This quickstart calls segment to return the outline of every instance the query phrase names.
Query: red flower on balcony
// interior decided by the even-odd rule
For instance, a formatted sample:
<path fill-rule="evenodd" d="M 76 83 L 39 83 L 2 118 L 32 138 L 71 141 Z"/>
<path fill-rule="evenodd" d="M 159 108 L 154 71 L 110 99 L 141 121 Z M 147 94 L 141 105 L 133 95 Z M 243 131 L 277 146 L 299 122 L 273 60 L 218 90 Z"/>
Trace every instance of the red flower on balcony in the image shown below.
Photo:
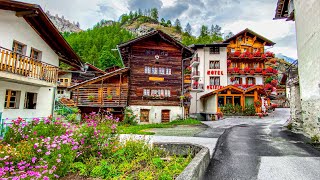
<path fill-rule="evenodd" d="M 228 73 L 232 73 L 233 72 L 233 68 L 228 68 L 227 71 Z"/>
<path fill-rule="evenodd" d="M 234 84 L 233 86 L 237 87 L 237 88 L 241 86 L 240 84 Z"/>
<path fill-rule="evenodd" d="M 254 70 L 250 70 L 250 74 L 253 75 L 255 74 L 255 71 Z"/>
<path fill-rule="evenodd" d="M 231 60 L 227 60 L 227 66 L 229 67 L 231 64 Z"/>
<path fill-rule="evenodd" d="M 254 54 L 250 54 L 249 57 L 249 59 L 253 59 L 254 56 L 252 55 Z"/>
<path fill-rule="evenodd" d="M 248 57 L 252 54 L 248 51 L 247 51 L 244 53 L 245 57 Z"/>
<path fill-rule="evenodd" d="M 234 73 L 239 73 L 239 68 L 238 67 L 234 67 L 233 70 Z"/>
<path fill-rule="evenodd" d="M 260 56 L 264 59 L 267 57 L 265 56 L 267 55 L 263 54 Z"/>
<path fill-rule="evenodd" d="M 197 81 L 195 81 L 194 84 L 196 86 L 200 83 Z"/>
<path fill-rule="evenodd" d="M 274 74 L 278 74 L 278 71 L 275 69 L 274 68 L 272 73 Z"/>
<path fill-rule="evenodd" d="M 274 80 L 271 81 L 271 86 L 272 84 L 275 88 L 278 84 L 278 81 L 274 79 Z"/>
<path fill-rule="evenodd" d="M 274 57 L 274 53 L 267 51 L 269 52 L 264 53 L 266 54 L 266 57 Z"/>
<path fill-rule="evenodd" d="M 238 57 L 243 58 L 245 57 L 245 54 L 243 53 Z"/>
<path fill-rule="evenodd" d="M 271 67 L 267 67 L 266 70 L 267 73 L 273 73 L 273 68 Z"/>
<path fill-rule="evenodd" d="M 235 77 L 233 76 L 231 76 L 230 79 L 231 82 L 234 82 L 235 81 Z"/>
<path fill-rule="evenodd" d="M 273 89 L 272 88 L 273 86 L 269 83 L 265 84 L 265 85 L 264 89 L 267 90 Z"/>
<path fill-rule="evenodd" d="M 262 71 L 262 75 L 266 75 L 268 73 L 266 71 Z"/>
<path fill-rule="evenodd" d="M 239 73 L 240 74 L 242 75 L 246 73 L 242 70 L 240 70 Z"/>
<path fill-rule="evenodd" d="M 249 67 L 245 67 L 244 70 L 245 73 L 249 73 L 251 69 Z"/>
<path fill-rule="evenodd" d="M 247 87 L 248 89 L 249 85 L 245 84 L 241 86 L 246 89 Z"/>
<path fill-rule="evenodd" d="M 262 52 L 258 51 L 254 53 L 254 57 L 261 57 L 261 53 Z"/>
<path fill-rule="evenodd" d="M 236 51 L 233 55 L 236 57 L 239 57 L 241 53 L 240 51 Z"/>
<path fill-rule="evenodd" d="M 255 72 L 260 73 L 262 72 L 262 68 L 259 68 L 259 67 L 255 69 Z"/>

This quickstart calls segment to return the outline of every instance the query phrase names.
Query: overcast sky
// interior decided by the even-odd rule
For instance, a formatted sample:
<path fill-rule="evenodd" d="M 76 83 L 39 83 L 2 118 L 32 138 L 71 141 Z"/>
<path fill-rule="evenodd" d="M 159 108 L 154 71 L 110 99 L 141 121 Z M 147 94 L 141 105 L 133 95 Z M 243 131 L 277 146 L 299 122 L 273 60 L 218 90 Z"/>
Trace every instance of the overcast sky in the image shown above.
<path fill-rule="evenodd" d="M 284 20 L 273 20 L 276 6 L 278 0 L 24 0 L 22 1 L 33 3 L 40 4 L 45 11 L 49 10 L 51 14 L 55 14 L 64 15 L 65 19 L 72 21 L 79 22 L 82 29 L 90 28 L 95 24 L 102 19 L 111 20 L 117 20 L 121 14 L 127 13 L 131 10 L 134 11 L 140 8 L 143 9 L 155 7 L 159 9 L 160 17 L 173 21 L 179 17 L 183 27 L 189 22 L 193 30 L 193 34 L 198 35 L 201 25 L 219 24 L 222 28 L 222 32 L 225 33 L 231 31 L 235 34 L 246 28 L 248 28 L 268 38 L 277 44 L 269 50 L 270 51 L 283 54 L 293 58 L 297 58 L 296 46 L 295 29 L 294 22 L 288 22 Z"/>

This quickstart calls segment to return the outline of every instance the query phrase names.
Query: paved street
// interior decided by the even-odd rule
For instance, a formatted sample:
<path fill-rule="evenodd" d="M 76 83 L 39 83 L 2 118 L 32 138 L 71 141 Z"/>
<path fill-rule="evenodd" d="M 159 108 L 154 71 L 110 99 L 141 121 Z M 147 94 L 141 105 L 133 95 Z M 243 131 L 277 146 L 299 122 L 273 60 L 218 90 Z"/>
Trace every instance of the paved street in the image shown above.
<path fill-rule="evenodd" d="M 277 109 L 271 116 L 261 119 L 247 119 L 243 118 L 235 119 L 230 118 L 220 121 L 204 123 L 213 128 L 198 134 L 198 136 L 207 137 L 215 137 L 222 133 L 222 135 L 217 144 L 217 148 L 209 166 L 205 179 L 215 179 L 219 180 L 226 179 L 276 179 L 304 179 L 309 180 L 316 179 L 320 179 L 320 172 L 318 169 L 320 166 L 320 155 L 319 151 L 314 150 L 311 146 L 300 141 L 301 139 L 299 136 L 284 130 L 283 125 L 287 120 L 289 116 L 289 109 Z"/>

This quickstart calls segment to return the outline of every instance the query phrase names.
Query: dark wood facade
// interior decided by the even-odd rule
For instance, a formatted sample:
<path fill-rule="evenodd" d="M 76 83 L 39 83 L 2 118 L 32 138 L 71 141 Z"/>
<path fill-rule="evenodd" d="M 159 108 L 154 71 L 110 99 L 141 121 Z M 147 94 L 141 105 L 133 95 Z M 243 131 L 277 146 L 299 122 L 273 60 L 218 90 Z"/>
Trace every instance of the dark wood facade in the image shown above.
<path fill-rule="evenodd" d="M 185 68 L 182 67 L 182 60 L 192 56 L 192 51 L 168 35 L 160 31 L 153 31 L 153 32 L 118 46 L 124 63 L 129 69 L 129 90 L 128 105 L 155 106 L 179 106 L 181 102 L 179 97 L 184 94 L 182 92 L 182 72 Z M 185 62 L 184 67 L 189 66 L 188 62 Z"/>

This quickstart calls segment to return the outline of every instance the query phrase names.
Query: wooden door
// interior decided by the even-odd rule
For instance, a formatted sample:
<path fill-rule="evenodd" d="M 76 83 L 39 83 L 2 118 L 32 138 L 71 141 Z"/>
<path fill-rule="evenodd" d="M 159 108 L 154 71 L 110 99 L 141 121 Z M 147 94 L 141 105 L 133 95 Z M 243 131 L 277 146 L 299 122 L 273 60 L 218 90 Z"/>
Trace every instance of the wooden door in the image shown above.
<path fill-rule="evenodd" d="M 162 110 L 161 119 L 161 120 L 163 123 L 170 122 L 170 110 Z"/>
<path fill-rule="evenodd" d="M 149 114 L 150 110 L 146 109 L 141 109 L 140 112 L 140 122 L 149 122 Z"/>

